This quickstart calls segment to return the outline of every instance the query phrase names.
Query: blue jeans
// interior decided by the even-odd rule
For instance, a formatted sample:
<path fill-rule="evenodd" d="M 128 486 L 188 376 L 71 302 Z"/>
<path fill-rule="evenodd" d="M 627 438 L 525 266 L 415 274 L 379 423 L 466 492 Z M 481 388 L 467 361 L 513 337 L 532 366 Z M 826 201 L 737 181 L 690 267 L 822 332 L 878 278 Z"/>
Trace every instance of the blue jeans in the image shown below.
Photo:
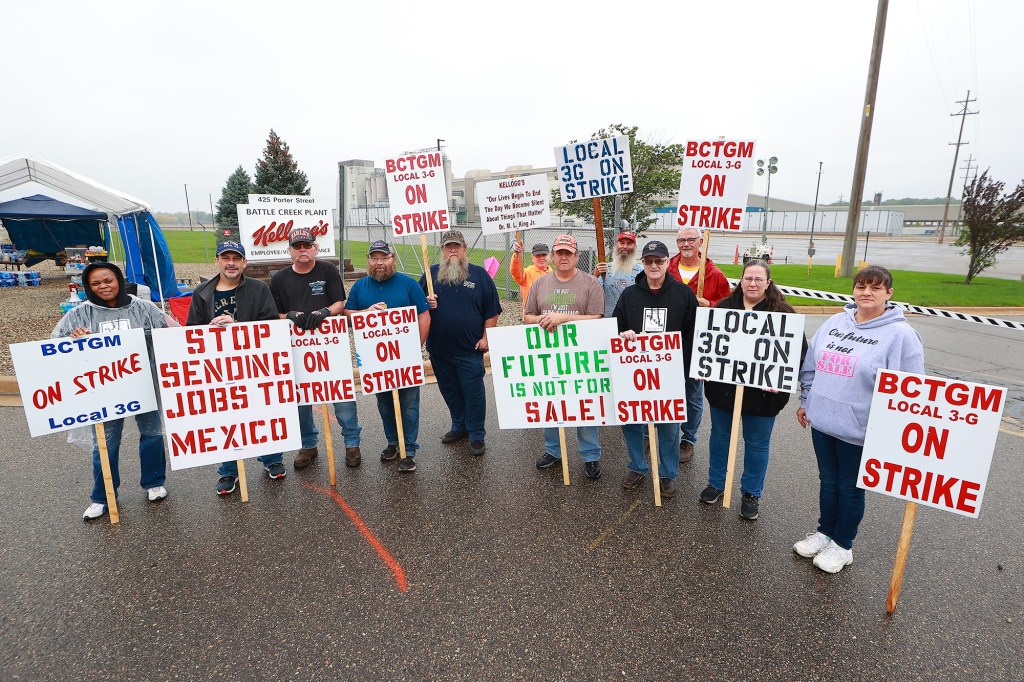
<path fill-rule="evenodd" d="M 837 544 L 846 549 L 851 549 L 865 510 L 865 491 L 856 486 L 863 447 L 846 442 L 812 428 L 812 440 L 818 464 L 820 484 L 819 504 L 820 512 L 818 531 L 832 538 Z"/>
<path fill-rule="evenodd" d="M 218 476 L 238 476 L 238 471 L 237 460 L 230 460 L 221 464 L 218 470 Z M 283 462 L 283 453 L 258 456 L 256 460 L 261 463 L 265 468 L 273 464 Z"/>
<path fill-rule="evenodd" d="M 776 416 L 741 415 L 744 454 L 741 484 L 741 491 L 755 497 L 761 497 L 769 461 L 770 439 Z M 720 409 L 709 405 L 712 424 L 709 442 L 710 457 L 708 483 L 719 490 L 724 490 L 726 477 L 733 411 Z"/>
<path fill-rule="evenodd" d="M 134 416 L 140 435 L 139 453 L 141 474 L 140 479 L 140 486 L 145 489 L 164 485 L 166 478 L 166 464 L 161 420 L 159 410 Z M 104 422 L 105 438 L 115 495 L 120 485 L 119 466 L 119 454 L 123 429 L 123 418 Z M 91 493 L 91 502 L 103 504 L 107 503 L 98 445 L 94 431 L 93 464 L 94 486 Z"/>
<path fill-rule="evenodd" d="M 406 452 L 407 457 L 414 457 L 418 446 L 420 386 L 398 389 Z M 387 391 L 376 394 L 378 410 L 382 419 L 384 433 L 389 445 L 398 445 L 398 435 L 392 391 Z"/>
<path fill-rule="evenodd" d="M 688 377 L 685 381 L 685 390 L 687 398 L 687 420 L 681 426 L 681 442 L 697 443 L 697 435 L 701 421 L 703 409 L 703 382 Z"/>
<path fill-rule="evenodd" d="M 580 452 L 584 462 L 600 460 L 601 450 L 599 443 L 597 426 L 581 426 L 576 429 L 580 447 Z M 561 458 L 560 443 L 558 432 L 558 428 L 544 428 L 545 451 L 550 455 L 556 458 Z"/>
<path fill-rule="evenodd" d="M 336 418 L 341 427 L 346 447 L 359 447 L 360 441 L 361 427 L 358 422 L 356 404 L 353 400 L 349 402 L 338 402 L 333 404 Z M 299 405 L 298 410 L 301 440 L 302 448 L 312 448 L 317 446 L 319 433 L 314 420 L 312 406 L 308 405 Z"/>
<path fill-rule="evenodd" d="M 471 354 L 442 357 L 431 354 L 430 359 L 439 390 L 449 410 L 451 417 L 451 431 L 459 433 L 467 432 L 471 441 L 485 441 L 486 397 L 484 382 L 485 372 L 482 353 L 475 352 Z"/>
<path fill-rule="evenodd" d="M 659 461 L 659 477 L 675 480 L 678 476 L 679 460 L 678 448 L 679 440 L 679 423 L 669 423 L 655 425 L 657 436 L 657 442 Z M 646 424 L 629 424 L 621 426 L 630 460 L 628 469 L 637 473 L 646 474 L 649 468 L 644 451 L 644 435 L 648 429 Z"/>

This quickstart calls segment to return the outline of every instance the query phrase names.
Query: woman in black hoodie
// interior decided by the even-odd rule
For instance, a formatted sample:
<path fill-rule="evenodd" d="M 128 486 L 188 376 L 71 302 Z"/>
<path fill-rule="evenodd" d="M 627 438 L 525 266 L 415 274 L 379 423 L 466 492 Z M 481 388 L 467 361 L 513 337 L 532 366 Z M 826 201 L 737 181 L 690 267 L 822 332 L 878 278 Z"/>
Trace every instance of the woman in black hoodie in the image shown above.
<path fill-rule="evenodd" d="M 741 517 L 752 520 L 758 518 L 760 501 L 768 465 L 771 434 L 776 416 L 789 401 L 790 394 L 745 387 L 741 413 L 744 447 L 744 464 L 741 482 Z M 724 491 L 736 385 L 709 381 L 704 386 L 705 397 L 710 406 L 712 426 L 709 442 L 710 456 L 708 485 L 700 496 L 700 501 L 713 505 L 719 501 Z M 770 266 L 763 260 L 746 261 L 741 279 L 730 295 L 719 302 L 716 308 L 787 313 L 795 312 L 771 279 Z M 804 337 L 802 352 L 806 353 L 807 343 Z"/>

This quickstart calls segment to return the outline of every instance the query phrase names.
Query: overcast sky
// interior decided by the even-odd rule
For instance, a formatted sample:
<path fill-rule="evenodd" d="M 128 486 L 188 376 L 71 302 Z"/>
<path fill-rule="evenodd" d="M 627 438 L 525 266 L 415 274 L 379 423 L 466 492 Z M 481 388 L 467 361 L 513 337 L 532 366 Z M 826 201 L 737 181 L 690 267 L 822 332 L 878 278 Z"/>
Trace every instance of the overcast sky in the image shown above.
<path fill-rule="evenodd" d="M 823 163 L 821 203 L 849 197 L 877 3 L 873 2 L 660 1 L 514 2 L 219 2 L 54 2 L 5 3 L 1 43 L 6 59 L 0 107 L 0 157 L 19 152 L 42 157 L 142 199 L 161 211 L 185 210 L 184 182 L 195 210 L 216 202 L 229 174 L 240 164 L 251 173 L 271 127 L 286 140 L 315 195 L 333 205 L 338 160 L 383 158 L 444 140 L 457 177 L 472 169 L 554 165 L 553 148 L 614 122 L 639 126 L 642 139 L 679 143 L 697 136 L 756 139 L 758 156 L 780 158 L 771 196 L 812 203 L 819 160 Z M 967 117 L 960 166 L 968 155 L 1012 187 L 1024 177 L 1024 53 L 1019 46 L 1024 4 L 1014 0 L 891 0 L 865 192 L 883 191 L 885 198 L 946 196 L 960 118 L 950 117 L 969 89 L 977 115 Z M 0 193 L 3 201 L 30 193 L 23 188 Z M 750 191 L 764 193 L 764 181 L 755 177 Z M 963 172 L 958 170 L 953 195 L 959 196 Z"/>

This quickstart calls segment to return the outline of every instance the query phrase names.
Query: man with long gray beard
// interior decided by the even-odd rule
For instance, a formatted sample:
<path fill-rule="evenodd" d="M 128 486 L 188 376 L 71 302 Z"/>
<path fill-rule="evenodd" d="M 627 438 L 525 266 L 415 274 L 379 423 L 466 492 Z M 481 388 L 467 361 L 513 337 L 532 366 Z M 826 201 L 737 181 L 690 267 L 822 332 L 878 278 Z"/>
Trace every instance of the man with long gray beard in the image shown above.
<path fill-rule="evenodd" d="M 435 294 L 427 297 L 431 308 L 432 322 L 426 343 L 435 379 L 451 415 L 451 428 L 441 439 L 442 444 L 452 444 L 468 438 L 470 453 L 475 456 L 484 455 L 485 448 L 486 394 L 483 381 L 485 374 L 483 356 L 487 348 L 486 328 L 495 327 L 502 309 L 494 282 L 485 269 L 468 262 L 465 239 L 460 231 L 451 230 L 444 233 L 442 241 L 442 263 L 430 267 Z M 420 287 L 426 292 L 427 286 L 425 277 L 420 278 Z"/>
<path fill-rule="evenodd" d="M 346 302 L 345 315 L 357 312 L 414 306 L 418 314 L 418 326 L 421 342 L 427 338 L 430 325 L 429 303 L 414 279 L 403 273 L 397 273 L 394 262 L 394 252 L 387 242 L 378 239 L 369 246 L 367 264 L 367 276 L 360 279 L 352 286 Z M 415 386 L 398 389 L 406 453 L 406 457 L 400 461 L 397 469 L 401 472 L 410 473 L 416 471 L 415 455 L 418 448 L 419 410 L 420 387 Z M 398 430 L 393 397 L 390 391 L 375 394 L 388 445 L 381 454 L 381 462 L 392 461 L 399 457 Z"/>
<path fill-rule="evenodd" d="M 636 234 L 625 229 L 617 237 L 616 248 L 610 263 L 598 263 L 593 271 L 594 277 L 602 278 L 602 283 L 605 299 L 604 317 L 612 317 L 619 298 L 624 289 L 635 284 L 637 275 L 644 270 L 638 258 L 637 251 Z"/>

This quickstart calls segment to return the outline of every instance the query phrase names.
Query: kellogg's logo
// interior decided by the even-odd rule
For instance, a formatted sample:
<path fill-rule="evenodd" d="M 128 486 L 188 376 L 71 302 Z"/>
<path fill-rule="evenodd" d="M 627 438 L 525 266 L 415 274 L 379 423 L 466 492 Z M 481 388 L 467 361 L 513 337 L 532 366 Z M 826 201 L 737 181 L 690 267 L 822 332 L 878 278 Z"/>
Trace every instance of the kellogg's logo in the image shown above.
<path fill-rule="evenodd" d="M 262 226 L 253 231 L 253 245 L 265 247 L 277 242 L 287 242 L 289 234 L 293 227 L 293 220 L 290 220 L 286 223 L 282 223 L 272 222 L 268 225 Z M 329 225 L 321 219 L 316 225 L 308 226 L 315 238 L 328 234 Z"/>

